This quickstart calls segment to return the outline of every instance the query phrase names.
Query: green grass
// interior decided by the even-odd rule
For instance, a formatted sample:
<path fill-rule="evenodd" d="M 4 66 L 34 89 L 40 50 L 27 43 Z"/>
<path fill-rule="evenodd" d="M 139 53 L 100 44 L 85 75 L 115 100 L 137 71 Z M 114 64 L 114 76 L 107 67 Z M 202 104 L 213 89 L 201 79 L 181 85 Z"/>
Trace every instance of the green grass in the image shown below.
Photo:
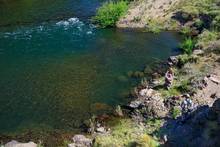
<path fill-rule="evenodd" d="M 192 54 L 193 50 L 195 46 L 195 41 L 194 40 L 190 38 L 186 38 L 180 45 L 180 47 L 182 50 L 184 54 L 188 54 L 188 55 Z"/>
<path fill-rule="evenodd" d="M 125 146 L 126 147 L 133 146 L 137 146 L 137 145 L 145 147 L 145 146 L 152 147 L 156 147 L 160 144 L 151 137 L 145 133 L 145 131 L 135 124 L 136 123 L 129 119 L 121 119 L 116 125 L 111 128 L 111 133 L 106 135 L 101 135 L 96 137 L 94 145 L 96 147 L 107 147 L 111 146 L 116 147 L 121 147 Z"/>
<path fill-rule="evenodd" d="M 171 111 L 171 115 L 173 119 L 177 119 L 176 118 L 181 115 L 181 111 L 180 108 L 176 107 L 174 107 Z"/>
<path fill-rule="evenodd" d="M 164 98 L 172 97 L 173 96 L 177 96 L 181 94 L 179 90 L 175 87 L 171 87 L 169 90 L 165 89 L 160 89 L 159 91 Z"/>
<path fill-rule="evenodd" d="M 219 33 L 215 31 L 204 30 L 198 37 L 197 43 L 196 46 L 201 47 L 203 48 L 208 46 L 212 41 L 216 41 L 218 39 L 219 35 Z"/>
<path fill-rule="evenodd" d="M 198 57 L 192 55 L 182 54 L 184 55 L 180 55 L 178 58 L 178 66 L 181 67 L 188 63 L 197 63 L 198 61 Z"/>
<path fill-rule="evenodd" d="M 93 17 L 92 20 L 99 25 L 104 28 L 107 27 L 114 27 L 119 19 L 121 17 L 125 14 L 128 9 L 128 2 L 124 1 L 120 1 L 116 2 L 111 1 L 103 4 L 97 11 L 96 16 Z"/>
<path fill-rule="evenodd" d="M 153 19 L 147 21 L 147 32 L 151 32 L 157 34 L 161 32 L 162 28 L 162 24 L 156 20 L 151 20 Z"/>
<path fill-rule="evenodd" d="M 191 87 L 190 86 L 190 82 L 188 80 L 184 80 L 180 82 L 180 85 L 176 87 L 178 91 L 182 92 L 180 93 L 185 93 L 190 92 Z"/>

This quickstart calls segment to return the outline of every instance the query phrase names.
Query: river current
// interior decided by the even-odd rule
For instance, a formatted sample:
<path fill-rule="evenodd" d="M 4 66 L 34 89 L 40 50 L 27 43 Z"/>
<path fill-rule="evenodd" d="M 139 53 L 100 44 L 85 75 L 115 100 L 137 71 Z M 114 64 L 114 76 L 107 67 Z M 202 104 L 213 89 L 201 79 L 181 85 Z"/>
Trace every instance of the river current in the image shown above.
<path fill-rule="evenodd" d="M 177 53 L 177 48 L 179 41 L 179 36 L 171 32 L 163 32 L 159 34 L 146 33 L 139 31 L 132 31 L 109 28 L 105 29 L 96 28 L 89 20 L 94 14 L 96 9 L 103 1 L 93 0 L 19 0 L 10 0 L 6 1 L 0 1 L 0 134 L 18 133 L 33 130 L 41 131 L 50 130 L 74 131 L 78 130 L 83 121 L 89 118 L 93 115 L 108 113 L 116 105 L 125 103 L 130 100 L 124 97 L 136 83 L 135 79 L 131 79 L 126 75 L 130 71 L 141 70 L 146 66 L 152 67 L 158 61 L 165 61 L 169 56 Z"/>

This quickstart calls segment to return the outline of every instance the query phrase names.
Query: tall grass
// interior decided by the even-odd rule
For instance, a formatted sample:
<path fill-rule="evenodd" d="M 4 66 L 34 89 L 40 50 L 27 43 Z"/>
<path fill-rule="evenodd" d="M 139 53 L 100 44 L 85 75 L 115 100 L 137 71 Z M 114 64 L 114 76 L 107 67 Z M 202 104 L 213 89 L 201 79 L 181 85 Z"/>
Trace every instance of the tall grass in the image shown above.
<path fill-rule="evenodd" d="M 183 43 L 180 44 L 180 47 L 184 53 L 189 55 L 192 54 L 193 50 L 195 46 L 195 41 L 194 40 L 190 38 L 186 38 L 183 42 Z"/>
<path fill-rule="evenodd" d="M 93 17 L 92 20 L 99 25 L 104 28 L 107 27 L 113 27 L 115 26 L 117 21 L 118 21 L 120 17 L 124 15 L 128 9 L 128 3 L 125 1 L 121 1 L 115 2 L 111 1 L 103 4 L 97 11 L 96 16 Z"/>

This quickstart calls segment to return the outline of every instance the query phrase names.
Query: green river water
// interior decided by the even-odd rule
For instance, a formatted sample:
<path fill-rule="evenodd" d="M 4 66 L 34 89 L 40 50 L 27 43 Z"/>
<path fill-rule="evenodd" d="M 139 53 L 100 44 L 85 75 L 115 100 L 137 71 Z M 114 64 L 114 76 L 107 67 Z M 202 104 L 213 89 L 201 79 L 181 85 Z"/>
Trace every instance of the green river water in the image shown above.
<path fill-rule="evenodd" d="M 157 60 L 166 60 L 169 56 L 177 53 L 177 48 L 179 41 L 179 35 L 169 32 L 163 32 L 159 34 L 154 34 L 137 31 L 133 31 L 114 29 L 101 29 L 97 28 L 89 22 L 89 18 L 94 15 L 96 8 L 104 1 L 98 0 L 0 0 L 0 134 L 18 133 L 37 129 L 38 131 L 51 130 L 74 131 L 78 130 L 82 122 L 92 116 L 92 114 L 101 114 L 110 111 L 115 105 L 125 103 L 129 100 L 123 96 L 137 83 L 127 77 L 127 72 L 137 70 L 141 70 L 146 65 L 151 65 Z"/>

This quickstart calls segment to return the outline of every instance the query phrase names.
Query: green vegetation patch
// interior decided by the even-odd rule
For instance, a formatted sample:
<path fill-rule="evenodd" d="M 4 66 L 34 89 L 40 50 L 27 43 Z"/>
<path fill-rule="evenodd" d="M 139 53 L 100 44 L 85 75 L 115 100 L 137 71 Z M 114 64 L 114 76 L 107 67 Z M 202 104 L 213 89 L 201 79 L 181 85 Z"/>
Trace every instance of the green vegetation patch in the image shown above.
<path fill-rule="evenodd" d="M 156 33 L 154 34 L 160 33 L 163 28 L 162 25 L 163 27 L 163 23 L 157 20 L 155 20 L 151 19 L 147 21 L 147 31 L 149 32 Z"/>
<path fill-rule="evenodd" d="M 178 107 L 174 107 L 171 111 L 172 118 L 174 119 L 178 118 L 181 114 L 181 109 Z"/>
<path fill-rule="evenodd" d="M 196 46 L 203 48 L 207 47 L 211 42 L 216 41 L 219 37 L 219 33 L 215 31 L 204 30 L 198 37 L 198 38 Z"/>
<path fill-rule="evenodd" d="M 124 1 L 120 1 L 116 2 L 111 1 L 103 4 L 97 11 L 96 16 L 93 17 L 92 20 L 99 25 L 104 28 L 107 27 L 114 27 L 119 19 L 121 17 L 127 12 L 128 8 L 128 2 Z"/>
<path fill-rule="evenodd" d="M 190 38 L 186 38 L 180 45 L 181 50 L 182 48 L 183 53 L 188 54 L 188 55 L 192 54 L 193 50 L 195 46 L 195 41 L 194 40 Z"/>
<path fill-rule="evenodd" d="M 155 147 L 159 146 L 159 143 L 153 139 L 153 138 L 146 134 L 143 128 L 141 128 L 131 120 L 129 119 L 122 119 L 112 128 L 111 129 L 111 133 L 106 135 L 101 135 L 96 137 L 94 146 L 97 147 L 121 146 L 127 146 L 125 147 L 134 146 L 141 146 L 145 147 L 146 146 L 151 147 Z"/>

